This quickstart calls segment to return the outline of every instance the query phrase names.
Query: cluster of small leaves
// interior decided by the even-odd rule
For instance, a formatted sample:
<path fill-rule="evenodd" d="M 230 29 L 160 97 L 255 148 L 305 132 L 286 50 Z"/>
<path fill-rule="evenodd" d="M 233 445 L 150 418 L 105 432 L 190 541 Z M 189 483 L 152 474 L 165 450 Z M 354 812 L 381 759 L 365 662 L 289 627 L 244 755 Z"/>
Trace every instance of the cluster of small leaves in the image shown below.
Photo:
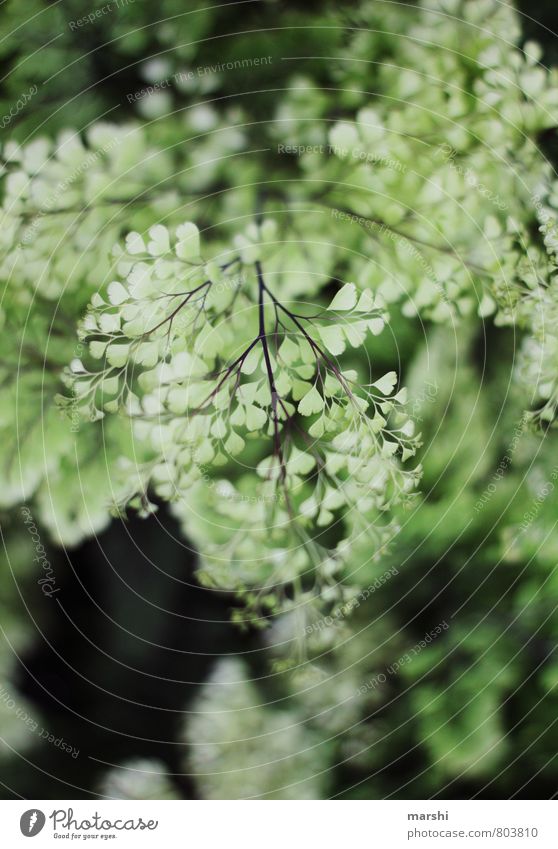
<path fill-rule="evenodd" d="M 553 599 L 556 592 L 556 493 L 548 486 L 555 463 L 552 434 L 544 442 L 544 451 L 526 487 L 524 478 L 542 442 L 527 430 L 521 438 L 512 462 L 494 494 L 479 513 L 474 510 L 475 488 L 462 486 L 464 474 L 472 476 L 479 493 L 490 480 L 501 459 L 502 444 L 509 446 L 521 407 L 509 411 L 504 434 L 492 433 L 491 394 L 504 384 L 510 367 L 501 359 L 498 372 L 479 397 L 475 369 L 456 368 L 455 360 L 470 362 L 473 342 L 466 327 L 459 328 L 459 353 L 449 356 L 454 338 L 451 329 L 436 327 L 407 378 L 411 398 L 421 395 L 425 379 L 437 379 L 437 393 L 423 397 L 420 413 L 427 434 L 437 436 L 427 440 L 423 488 L 429 494 L 407 521 L 380 564 L 371 565 L 365 545 L 354 547 L 352 561 L 360 589 L 355 603 L 332 609 L 330 616 L 308 603 L 277 622 L 272 630 L 274 694 L 282 684 L 289 697 L 291 729 L 307 722 L 308 733 L 318 733 L 323 742 L 317 750 L 326 759 L 327 778 L 342 758 L 363 783 L 354 795 L 376 793 L 401 792 L 401 774 L 396 762 L 386 773 L 376 774 L 376 763 L 392 761 L 395 746 L 421 750 L 421 769 L 409 774 L 410 788 L 426 782 L 433 791 L 450 781 L 498 781 L 505 787 L 515 717 L 510 717 L 510 692 L 518 690 L 528 674 L 538 681 L 517 709 L 520 716 L 530 709 L 534 724 L 522 733 L 528 746 L 534 726 L 542 734 L 527 768 L 535 773 L 552 737 L 545 718 L 556 697 L 557 666 L 551 657 L 533 669 L 533 662 L 521 647 L 539 637 L 541 650 L 555 639 L 557 626 Z M 476 612 L 461 620 L 456 619 L 422 651 L 410 652 L 429 629 L 409 631 L 391 616 L 390 603 L 411 587 L 415 604 L 418 584 L 442 549 L 448 552 L 438 587 L 452 579 L 459 587 L 459 595 L 467 598 L 471 586 L 483 585 L 483 593 L 476 593 Z M 512 500 L 517 523 L 501 540 L 507 569 L 494 564 L 494 548 L 483 546 L 463 570 L 462 550 L 471 551 L 479 539 L 510 521 L 504 513 Z M 251 673 L 247 668 L 230 683 L 206 688 L 202 698 L 215 713 L 223 710 Z M 208 724 L 200 722 L 187 739 L 201 741 L 204 750 L 227 757 L 232 749 L 209 745 L 215 739 Z M 234 728 L 226 739 L 250 737 L 242 712 L 230 716 Z M 378 591 L 366 592 L 361 589 L 383 575 L 392 563 L 398 571 Z M 226 777 L 210 776 L 208 795 L 224 794 Z M 273 762 L 274 734 L 268 743 L 261 737 L 262 765 Z M 254 763 L 238 748 L 234 753 L 234 770 Z M 260 793 L 277 786 L 262 770 Z M 534 517 L 526 529 L 519 528 L 526 511 Z M 432 573 L 422 598 L 432 600 Z M 193 757 L 192 764 L 203 774 L 202 757 Z M 457 534 L 463 541 L 464 549 L 452 549 Z M 525 780 L 524 770 L 515 777 L 519 787 Z M 297 653 L 297 636 L 304 645 L 304 654 Z M 272 729 L 275 717 L 268 714 L 266 728 Z M 303 765 L 292 781 L 304 777 Z M 447 614 L 430 620 L 434 626 Z M 196 779 L 205 787 L 205 774 Z M 343 612 L 352 607 L 351 619 Z"/>
<path fill-rule="evenodd" d="M 531 250 L 531 255 L 518 261 L 516 274 L 520 277 L 523 285 L 516 309 L 530 328 L 531 332 L 523 341 L 516 369 L 517 382 L 524 393 L 529 393 L 530 420 L 545 427 L 556 422 L 558 410 L 558 334 L 556 330 L 558 317 L 558 205 L 557 184 L 553 185 L 544 201 L 537 200 L 537 221 L 545 249 L 539 257 Z"/>
<path fill-rule="evenodd" d="M 88 356 L 76 355 L 66 379 L 71 385 L 70 415 L 99 421 L 110 413 L 115 444 L 106 444 L 107 464 L 113 471 L 104 498 L 150 511 L 148 490 L 174 502 L 201 548 L 208 552 L 220 586 L 231 561 L 250 563 L 242 528 L 260 536 L 264 580 L 275 581 L 275 563 L 308 562 L 308 536 L 314 537 L 314 562 L 324 562 L 323 550 L 341 552 L 345 539 L 365 527 L 378 529 L 372 550 L 379 551 L 389 532 L 376 519 L 388 516 L 388 506 L 411 490 L 417 475 L 402 471 L 400 461 L 414 450 L 412 428 L 399 407 L 405 399 L 390 377 L 369 373 L 366 357 L 386 317 L 386 305 L 401 301 L 403 315 L 452 323 L 475 316 L 521 327 L 528 336 L 517 377 L 524 391 L 535 386 L 537 417 L 551 422 L 556 412 L 553 236 L 534 199 L 540 194 L 553 210 L 550 169 L 537 144 L 539 134 L 555 125 L 556 73 L 543 70 L 537 46 L 511 47 L 498 34 L 520 45 L 517 13 L 497 3 L 475 0 L 462 6 L 423 2 L 395 21 L 390 11 L 365 2 L 358 6 L 359 27 L 348 33 L 356 63 L 333 62 L 327 72 L 341 81 L 344 93 L 317 91 L 313 80 L 291 79 L 266 132 L 275 141 L 324 146 L 323 151 L 277 158 L 273 191 L 273 200 L 257 197 L 258 158 L 241 156 L 249 136 L 244 112 L 220 118 L 215 107 L 201 104 L 190 110 L 184 124 L 175 122 L 172 138 L 196 137 L 180 149 L 180 165 L 167 154 L 168 122 L 160 144 L 152 127 L 93 125 L 83 139 L 69 131 L 52 143 L 40 138 L 25 146 L 9 143 L 3 152 L 2 279 L 9 284 L 9 331 L 25 322 L 25 310 L 31 305 L 34 321 L 70 325 L 94 291 L 100 290 L 80 331 Z M 255 224 L 241 237 L 225 222 L 213 261 L 203 261 L 192 224 L 177 233 L 184 193 L 192 192 L 189 217 L 208 222 L 206 197 L 216 191 L 223 219 L 234 222 L 272 206 L 281 226 L 276 234 Z M 44 456 L 24 464 L 25 488 L 14 482 L 10 497 L 36 489 L 58 457 L 65 457 L 59 490 L 76 474 L 68 460 L 71 452 L 49 414 Z M 40 384 L 42 364 L 49 366 L 44 405 L 49 408 L 56 391 L 60 357 L 51 357 L 51 338 L 47 349 L 33 348 L 28 386 Z M 340 290 L 355 303 L 348 309 L 325 310 L 323 290 L 333 280 L 355 280 L 357 289 Z M 206 513 L 216 518 L 211 528 L 193 516 L 191 491 L 208 490 Z M 109 247 L 124 231 L 135 228 L 124 250 L 111 257 Z M 370 38 L 385 60 L 370 68 Z M 133 440 L 117 415 L 122 410 L 132 418 Z M 217 497 L 219 471 L 233 495 Z M 89 424 L 78 441 L 96 443 Z M 62 526 L 72 539 L 71 512 Z M 263 302 L 265 334 L 261 337 L 260 297 Z M 221 539 L 219 524 L 236 529 Z M 13 408 L 15 388 L 11 383 L 7 399 Z M 340 95 L 345 118 L 338 122 Z M 534 223 L 546 228 L 539 239 Z M 83 455 L 96 459 L 90 445 Z"/>
<path fill-rule="evenodd" d="M 419 440 L 404 409 L 405 389 L 397 389 L 395 371 L 368 382 L 353 368 L 344 367 L 338 358 L 362 347 L 367 335 L 380 335 L 388 318 L 383 299 L 350 283 L 341 286 L 327 307 L 280 300 L 265 281 L 265 263 L 277 238 L 273 221 L 250 225 L 246 234 L 238 237 L 228 259 L 203 260 L 198 229 L 189 222 L 178 227 L 173 235 L 162 225 L 153 226 L 145 240 L 137 231 L 128 235 L 124 248 L 114 248 L 118 278 L 108 285 L 106 298 L 96 294 L 78 332 L 89 356 L 73 360 L 64 377 L 71 392 L 59 404 L 91 421 L 119 411 L 133 419 L 135 437 L 152 454 L 145 463 L 120 463 L 130 485 L 119 509 L 129 504 L 149 511 L 149 493 L 195 510 L 189 497 L 192 487 L 226 465 L 229 482 L 240 475 L 249 478 L 250 497 L 245 500 L 218 487 L 209 487 L 216 525 L 233 522 L 237 531 L 203 545 L 205 580 L 239 590 L 245 584 L 286 589 L 299 574 L 337 571 L 350 551 L 350 537 L 365 534 L 371 525 L 412 492 L 421 471 L 401 467 L 414 455 Z M 390 526 L 386 520 L 379 535 L 381 545 Z"/>
<path fill-rule="evenodd" d="M 320 207 L 328 207 L 335 223 L 337 241 L 348 250 L 343 276 L 358 280 L 384 295 L 388 303 L 401 302 L 403 314 L 452 323 L 475 316 L 518 327 L 526 333 L 525 359 L 529 366 L 518 369 L 527 408 L 535 407 L 534 418 L 547 423 L 554 420 L 556 409 L 554 314 L 557 305 L 554 277 L 556 191 L 552 189 L 552 168 L 540 150 L 540 135 L 555 128 L 558 99 L 558 73 L 541 65 L 542 50 L 535 42 L 521 43 L 520 19 L 512 6 L 486 0 L 430 2 L 424 1 L 389 28 L 389 15 L 365 3 L 359 10 L 361 29 L 355 33 L 352 54 L 358 61 L 339 65 L 340 79 L 354 91 L 357 82 L 375 80 L 373 88 L 382 92 L 381 99 L 356 98 L 354 117 L 333 124 L 318 122 L 318 130 L 307 119 L 312 80 L 301 81 L 292 94 L 293 106 L 306 97 L 304 117 L 295 125 L 298 139 L 312 148 L 300 158 L 300 168 L 323 186 L 318 193 Z M 315 106 L 317 117 L 327 114 L 327 103 Z M 534 380 L 539 398 L 530 398 Z M 381 51 L 382 62 L 369 63 Z"/>
<path fill-rule="evenodd" d="M 271 799 L 314 799 L 323 797 L 323 772 L 328 766 L 328 748 L 317 729 L 306 723 L 304 714 L 285 699 L 274 707 L 270 707 L 255 681 L 250 680 L 250 669 L 239 659 L 222 659 L 217 664 L 206 687 L 202 688 L 195 702 L 192 720 L 184 729 L 183 736 L 187 750 L 190 754 L 184 767 L 198 782 L 204 798 L 211 799 L 225 798 L 232 799 L 262 798 Z M 239 762 L 244 766 L 244 781 L 238 782 Z"/>
<path fill-rule="evenodd" d="M 168 153 L 153 148 L 141 128 L 135 125 L 120 126 L 98 123 L 89 128 L 83 140 L 77 132 L 68 130 L 59 134 L 55 142 L 42 136 L 23 146 L 15 142 L 6 143 L 2 152 L 2 172 L 4 176 L 4 194 L 0 216 L 0 246 L 2 250 L 0 279 L 15 288 L 14 297 L 29 302 L 33 294 L 39 292 L 42 297 L 55 300 L 82 287 L 87 298 L 98 284 L 99 277 L 109 272 L 110 249 L 120 232 L 122 213 L 126 215 L 129 228 L 135 202 L 154 202 L 147 191 L 168 176 L 172 161 Z M 155 205 L 159 215 L 176 202 L 174 190 L 162 185 L 157 194 Z M 97 262 L 90 262 L 94 252 Z"/>
<path fill-rule="evenodd" d="M 273 671 L 273 700 L 269 700 L 267 680 L 261 686 L 250 663 L 237 658 L 219 660 L 208 682 L 200 691 L 194 704 L 194 718 L 184 728 L 183 737 L 189 752 L 185 767 L 193 775 L 205 798 L 323 798 L 327 793 L 332 771 L 340 760 L 369 767 L 373 743 L 380 737 L 381 723 L 375 718 L 369 723 L 362 721 L 365 715 L 375 713 L 383 693 L 372 690 L 363 698 L 358 688 L 384 668 L 405 647 L 400 634 L 386 629 L 386 622 L 367 624 L 366 628 L 351 634 L 346 622 L 335 626 L 324 625 L 305 638 L 304 658 L 294 648 L 300 636 L 297 612 L 292 612 L 275 623 L 269 634 L 270 647 L 265 655 Z M 244 769 L 247 780 L 238 784 L 238 769 Z M 370 645 L 379 647 L 371 654 Z"/>
<path fill-rule="evenodd" d="M 148 128 L 135 124 L 118 125 L 101 122 L 92 124 L 83 135 L 66 129 L 53 140 L 40 136 L 25 144 L 7 140 L 1 152 L 0 171 L 3 192 L 0 213 L 0 280 L 3 292 L 0 309 L 1 339 L 0 399 L 2 403 L 0 460 L 6 483 L 0 500 L 5 507 L 38 494 L 42 520 L 56 540 L 72 543 L 109 522 L 108 504 L 113 486 L 105 479 L 103 488 L 93 487 L 98 504 L 92 509 L 75 507 L 82 498 L 78 479 L 99 480 L 98 447 L 104 437 L 86 427 L 77 439 L 79 412 L 69 430 L 54 406 L 63 367 L 73 358 L 81 356 L 81 345 L 75 341 L 75 327 L 92 295 L 112 273 L 111 249 L 117 239 L 133 227 L 147 228 L 156 221 L 178 212 L 184 191 L 179 179 L 168 179 L 173 172 L 173 155 L 151 141 Z M 201 190 L 215 179 L 222 179 L 223 158 L 242 143 L 241 132 L 215 133 L 200 142 L 191 158 L 197 164 L 195 181 L 190 175 L 187 188 Z M 110 428 L 111 442 L 103 442 L 108 467 L 116 462 L 130 436 L 123 427 L 114 425 Z M 192 109 L 185 130 L 196 133 L 197 110 Z M 55 504 L 40 489 L 55 495 Z M 76 511 L 89 519 L 77 520 Z"/>

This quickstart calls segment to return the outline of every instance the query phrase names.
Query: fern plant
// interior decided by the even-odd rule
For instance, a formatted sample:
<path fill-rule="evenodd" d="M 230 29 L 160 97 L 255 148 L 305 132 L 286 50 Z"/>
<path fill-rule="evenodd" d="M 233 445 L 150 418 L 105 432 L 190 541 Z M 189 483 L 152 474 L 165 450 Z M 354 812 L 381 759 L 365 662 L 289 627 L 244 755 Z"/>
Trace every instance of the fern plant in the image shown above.
<path fill-rule="evenodd" d="M 74 359 L 63 376 L 71 395 L 58 401 L 72 413 L 92 422 L 118 412 L 127 416 L 145 459 L 121 463 L 122 492 L 115 506 L 151 511 L 150 491 L 187 511 L 197 512 L 195 493 L 207 486 L 215 538 L 205 549 L 202 576 L 210 585 L 248 591 L 245 599 L 272 609 L 295 583 L 312 592 L 335 586 L 356 537 L 369 534 L 372 554 L 379 552 L 393 530 L 385 514 L 412 493 L 419 471 L 403 467 L 415 453 L 417 442 L 413 424 L 404 412 L 405 391 L 396 387 L 396 373 L 362 374 L 340 362 L 347 348 L 358 353 L 368 334 L 380 335 L 387 319 L 383 298 L 349 283 L 342 285 L 326 308 L 299 298 L 280 299 L 281 283 L 270 283 L 266 270 L 280 237 L 271 220 L 263 220 L 235 238 L 231 248 L 209 259 L 202 259 L 199 230 L 191 222 L 177 226 L 173 240 L 163 224 L 151 227 L 146 241 L 137 231 L 127 235 L 124 248 L 115 247 L 116 267 L 122 278 L 108 284 L 106 299 L 97 294 L 78 331 L 88 356 Z M 225 467 L 227 477 L 214 478 Z"/>
<path fill-rule="evenodd" d="M 294 71 L 286 72 L 285 91 L 264 122 L 251 102 L 203 104 L 178 121 L 164 116 L 159 124 L 95 122 L 85 134 L 66 130 L 55 138 L 4 144 L 0 275 L 4 286 L 1 444 L 7 476 L 3 507 L 34 496 L 41 519 L 58 542 L 73 543 L 131 508 L 146 515 L 167 500 L 200 554 L 200 578 L 210 586 L 238 592 L 256 623 L 292 607 L 306 617 L 316 601 L 337 604 L 359 593 L 350 558 L 364 540 L 370 560 L 381 560 L 418 488 L 422 468 L 415 458 L 421 440 L 399 374 L 376 366 L 396 327 L 481 326 L 488 321 L 515 328 L 522 342 L 513 380 L 535 427 L 554 425 L 558 408 L 556 294 L 558 192 L 541 142 L 555 126 L 557 75 L 542 68 L 537 44 L 523 44 L 515 11 L 497 2 L 424 1 L 394 24 L 393 11 L 365 1 L 358 6 L 359 27 L 345 24 L 352 62 L 334 61 L 324 88 Z"/>

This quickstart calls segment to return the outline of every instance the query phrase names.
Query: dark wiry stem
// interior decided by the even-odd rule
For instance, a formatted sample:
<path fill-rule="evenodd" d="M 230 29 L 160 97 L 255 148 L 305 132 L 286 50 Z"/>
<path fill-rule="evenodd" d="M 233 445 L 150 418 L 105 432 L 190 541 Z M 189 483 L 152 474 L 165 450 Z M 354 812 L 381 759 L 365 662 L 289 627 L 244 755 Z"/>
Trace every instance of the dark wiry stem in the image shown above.
<path fill-rule="evenodd" d="M 189 414 L 192 416 L 202 411 L 211 400 L 216 396 L 223 385 L 233 372 L 237 366 L 241 369 L 243 364 L 251 350 L 255 347 L 259 340 L 257 336 L 236 360 L 225 368 L 224 372 L 222 372 L 222 376 L 217 385 L 202 403 L 194 410 Z"/>
<path fill-rule="evenodd" d="M 172 325 L 172 322 L 175 317 L 197 292 L 201 291 L 204 287 L 208 287 L 204 297 L 202 307 L 206 299 L 207 293 L 213 284 L 210 280 L 206 280 L 196 288 L 186 293 L 177 293 L 168 296 L 173 299 L 181 294 L 186 295 L 183 301 L 164 319 L 154 327 L 142 334 L 142 336 L 148 336 L 168 322 Z M 223 272 L 238 262 L 240 257 L 234 257 L 233 259 L 221 265 L 220 268 Z"/>
<path fill-rule="evenodd" d="M 327 366 L 333 373 L 347 394 L 350 400 L 354 403 L 354 396 L 344 376 L 331 359 L 318 343 L 308 333 L 295 314 L 278 301 L 273 294 L 262 281 L 263 288 L 271 298 L 276 306 L 285 313 L 300 331 L 311 347 L 315 354 L 317 353 Z"/>
<path fill-rule="evenodd" d="M 172 323 L 172 322 L 175 317 L 190 300 L 192 296 L 202 289 L 207 286 L 211 286 L 211 281 L 207 280 L 199 286 L 189 292 L 187 295 L 173 311 L 160 322 L 151 329 L 146 331 L 142 334 L 144 337 L 150 335 L 168 322 Z"/>
<path fill-rule="evenodd" d="M 258 338 L 262 345 L 271 396 L 272 417 L 274 432 L 274 452 L 280 462 L 280 469 L 281 481 L 284 483 L 286 476 L 286 468 L 283 451 L 280 438 L 277 406 L 280 399 L 277 391 L 270 357 L 267 337 L 265 327 L 264 293 L 267 289 L 264 282 L 261 264 L 259 260 L 255 263 L 258 280 L 259 302 L 259 333 Z"/>

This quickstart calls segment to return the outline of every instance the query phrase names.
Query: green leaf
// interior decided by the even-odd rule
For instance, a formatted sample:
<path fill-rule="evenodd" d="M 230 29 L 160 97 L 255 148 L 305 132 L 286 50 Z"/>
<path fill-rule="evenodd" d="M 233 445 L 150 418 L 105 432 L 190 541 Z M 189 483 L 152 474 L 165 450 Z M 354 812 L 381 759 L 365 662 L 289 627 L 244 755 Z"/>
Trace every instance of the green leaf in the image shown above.
<path fill-rule="evenodd" d="M 106 333 L 114 333 L 120 329 L 120 313 L 110 313 L 104 312 L 99 317 L 99 325 L 102 331 Z"/>
<path fill-rule="evenodd" d="M 128 360 L 130 351 L 130 344 L 120 344 L 114 343 L 109 345 L 106 350 L 106 356 L 109 363 L 111 366 L 120 368 L 124 366 Z"/>
<path fill-rule="evenodd" d="M 314 496 L 311 496 L 301 504 L 299 509 L 301 514 L 307 518 L 311 518 L 317 514 L 319 509 L 318 505 Z"/>
<path fill-rule="evenodd" d="M 384 439 L 382 447 L 382 452 L 381 452 L 384 457 L 388 457 L 393 455 L 397 451 L 398 447 L 398 443 L 394 442 L 390 440 Z"/>
<path fill-rule="evenodd" d="M 316 368 L 315 361 L 313 364 L 303 365 L 295 367 L 294 371 L 298 375 L 305 381 L 310 380 L 313 376 L 315 372 Z"/>
<path fill-rule="evenodd" d="M 212 425 L 211 430 L 212 435 L 219 439 L 223 439 L 227 433 L 227 428 L 225 423 L 223 419 L 219 417 Z"/>
<path fill-rule="evenodd" d="M 368 325 L 373 335 L 377 336 L 383 331 L 385 324 L 383 318 L 375 318 L 368 321 Z"/>
<path fill-rule="evenodd" d="M 306 395 L 310 388 L 310 384 L 306 381 L 293 378 L 292 383 L 292 397 L 294 401 L 299 401 Z"/>
<path fill-rule="evenodd" d="M 262 354 L 261 348 L 257 345 L 251 350 L 242 364 L 241 371 L 244 374 L 251 375 L 256 369 L 260 361 Z"/>
<path fill-rule="evenodd" d="M 137 363 L 143 365 L 148 368 L 152 368 L 157 364 L 159 357 L 158 344 L 155 342 L 146 342 L 138 345 L 138 346 L 134 354 L 134 358 Z"/>
<path fill-rule="evenodd" d="M 291 365 L 295 362 L 300 359 L 300 351 L 298 345 L 287 336 L 286 335 L 278 351 L 279 356 L 287 366 Z"/>
<path fill-rule="evenodd" d="M 252 405 L 248 405 L 246 408 L 246 426 L 248 431 L 252 431 L 261 430 L 265 425 L 268 419 L 267 413 L 262 409 Z"/>
<path fill-rule="evenodd" d="M 292 383 L 290 375 L 285 370 L 281 370 L 275 380 L 276 386 L 277 391 L 280 396 L 286 396 L 290 392 L 292 387 Z"/>
<path fill-rule="evenodd" d="M 200 235 L 197 226 L 190 221 L 179 226 L 176 233 L 177 240 L 176 249 L 176 253 L 179 258 L 186 261 L 190 261 L 199 258 L 200 254 Z"/>
<path fill-rule="evenodd" d="M 355 285 L 352 283 L 346 283 L 335 296 L 329 306 L 327 310 L 344 311 L 348 311 L 353 309 L 357 302 L 357 293 Z"/>
<path fill-rule="evenodd" d="M 96 359 L 100 359 L 104 356 L 107 346 L 107 342 L 103 341 L 94 340 L 89 343 L 89 351 L 92 357 Z"/>
<path fill-rule="evenodd" d="M 235 409 L 232 413 L 229 419 L 231 424 L 235 426 L 240 426 L 244 425 L 246 420 L 245 411 L 242 405 L 238 404 Z"/>
<path fill-rule="evenodd" d="M 198 446 L 195 457 L 197 463 L 204 465 L 209 463 L 213 461 L 215 457 L 215 451 L 212 444 L 210 440 L 205 440 Z"/>
<path fill-rule="evenodd" d="M 493 299 L 485 292 L 478 307 L 478 314 L 480 318 L 485 318 L 494 313 L 496 309 L 496 305 Z"/>
<path fill-rule="evenodd" d="M 119 380 L 118 375 L 114 377 L 106 378 L 101 381 L 100 387 L 102 392 L 109 395 L 114 395 L 118 392 L 119 386 Z"/>
<path fill-rule="evenodd" d="M 366 337 L 366 333 L 367 327 L 364 321 L 347 323 L 343 328 L 345 334 L 350 344 L 355 348 L 361 347 Z"/>
<path fill-rule="evenodd" d="M 179 415 L 183 413 L 188 409 L 189 403 L 189 390 L 185 387 L 178 387 L 170 390 L 167 397 L 167 405 L 170 411 Z"/>
<path fill-rule="evenodd" d="M 325 426 L 324 415 L 315 421 L 308 429 L 308 432 L 313 438 L 318 439 L 322 437 L 325 430 Z"/>
<path fill-rule="evenodd" d="M 366 289 L 361 293 L 358 303 L 355 308 L 357 312 L 369 312 L 374 309 L 374 297 L 370 290 Z"/>
<path fill-rule="evenodd" d="M 292 451 L 287 464 L 287 469 L 289 474 L 306 475 L 316 466 L 316 461 L 313 456 L 305 452 L 301 451 L 295 447 Z"/>
<path fill-rule="evenodd" d="M 359 140 L 358 131 L 354 125 L 346 122 L 339 122 L 333 126 L 329 133 L 329 141 L 332 148 L 336 154 L 341 158 L 347 157 L 352 149 L 358 144 Z"/>
<path fill-rule="evenodd" d="M 277 457 L 272 455 L 261 460 L 256 469 L 258 476 L 265 478 L 273 479 L 278 477 L 280 473 L 280 465 Z"/>
<path fill-rule="evenodd" d="M 149 233 L 151 239 L 148 243 L 147 248 L 148 252 L 153 256 L 160 256 L 170 251 L 170 243 L 168 230 L 165 226 L 158 224 L 150 228 Z"/>
<path fill-rule="evenodd" d="M 113 282 L 108 285 L 108 297 L 111 304 L 118 306 L 128 300 L 128 292 L 118 280 Z"/>
<path fill-rule="evenodd" d="M 306 416 L 321 412 L 324 406 L 324 400 L 315 387 L 313 386 L 304 396 L 298 405 L 298 411 L 301 415 Z"/>
<path fill-rule="evenodd" d="M 317 519 L 317 523 L 318 527 L 325 527 L 331 523 L 334 517 L 332 513 L 325 509 L 321 509 Z"/>
<path fill-rule="evenodd" d="M 397 375 L 395 371 L 392 371 L 385 374 L 377 381 L 372 384 L 375 387 L 384 395 L 389 395 L 393 390 L 397 382 Z"/>
<path fill-rule="evenodd" d="M 145 252 L 146 250 L 145 244 L 143 239 L 139 233 L 135 232 L 130 232 L 126 237 L 125 243 L 126 245 L 126 251 L 130 254 L 134 255 Z"/>
<path fill-rule="evenodd" d="M 233 431 L 230 435 L 225 443 L 225 448 L 228 452 L 230 454 L 234 456 L 242 452 L 245 446 L 245 441 L 237 433 Z"/>
<path fill-rule="evenodd" d="M 320 335 L 327 350 L 332 354 L 336 356 L 342 354 L 346 347 L 342 328 L 337 325 L 329 325 L 327 326 L 321 326 L 319 329 Z"/>

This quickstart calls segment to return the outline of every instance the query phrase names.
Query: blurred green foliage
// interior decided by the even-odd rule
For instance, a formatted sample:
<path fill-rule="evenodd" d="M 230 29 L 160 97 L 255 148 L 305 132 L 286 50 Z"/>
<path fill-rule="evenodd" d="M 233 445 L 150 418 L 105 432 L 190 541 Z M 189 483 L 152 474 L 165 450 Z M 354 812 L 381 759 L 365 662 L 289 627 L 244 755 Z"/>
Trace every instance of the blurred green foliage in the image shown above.
<path fill-rule="evenodd" d="M 210 798 L 257 796 L 276 798 L 382 798 L 550 796 L 558 789 L 558 697 L 557 541 L 556 435 L 549 428 L 541 437 L 521 428 L 525 400 L 509 373 L 517 342 L 514 330 L 465 319 L 456 330 L 404 315 L 396 305 L 392 314 L 393 341 L 373 350 L 378 366 L 402 371 L 424 439 L 422 493 L 414 508 L 397 516 L 401 528 L 379 564 L 364 545 L 354 553 L 353 582 L 362 589 L 393 567 L 398 572 L 347 616 L 316 628 L 301 646 L 298 623 L 290 616 L 274 625 L 273 637 L 259 636 L 256 653 L 218 661 L 178 734 L 183 772 L 195 773 L 199 793 Z M 9 137 L 21 141 L 106 119 L 141 123 L 147 145 L 168 145 L 173 166 L 180 161 L 182 144 L 205 132 L 204 113 L 195 108 L 198 99 L 210 99 L 221 120 L 267 124 L 273 114 L 286 124 L 285 138 L 310 140 L 320 117 L 332 121 L 351 115 L 378 86 L 379 64 L 390 56 L 402 16 L 416 13 L 382 4 L 278 3 L 189 4 L 160 0 L 154 22 L 152 5 L 139 0 L 75 29 L 69 25 L 107 4 L 20 2 L 7 0 L 2 19 L 0 113 L 5 115 L 21 95 L 36 85 L 37 93 L 9 125 Z M 24 397 L 19 426 L 30 433 L 25 464 L 38 469 L 43 449 L 40 432 L 49 427 L 52 480 L 38 495 L 44 522 L 68 543 L 77 543 L 89 521 L 97 531 L 107 526 L 103 495 L 105 469 L 98 462 L 87 467 L 91 515 L 79 516 L 79 486 L 68 487 L 73 462 L 64 434 L 48 423 L 57 413 L 45 405 L 41 421 L 32 402 L 38 392 L 53 396 L 59 376 L 46 370 L 38 384 L 32 372 L 10 390 Z M 48 630 L 54 612 L 23 607 L 18 589 L 35 586 L 32 543 L 22 521 L 5 511 L 5 555 L 0 563 L 2 635 L 0 666 L 8 690 L 32 716 L 41 711 L 16 693 L 16 655 L 25 650 L 32 635 L 31 614 Z M 99 780 L 100 793 L 127 798 L 172 797 L 174 790 L 140 762 L 141 780 L 107 771 Z M 253 68 L 176 83 L 148 101 L 129 102 L 127 95 L 193 69 L 235 61 L 272 55 L 273 63 L 259 67 L 256 87 Z M 32 760 L 35 741 L 5 702 L 0 702 L 3 781 L 9 788 L 16 750 Z M 527 36 L 544 42 L 548 64 L 558 57 L 555 37 L 532 22 L 539 14 L 548 26 L 557 25 L 553 3 L 537 3 L 521 23 Z M 234 174 L 219 166 L 206 179 L 212 190 L 263 178 L 269 152 Z M 60 366 L 71 358 L 76 340 L 63 332 L 50 337 L 48 357 Z M 385 672 L 443 621 L 450 627 L 393 673 Z M 161 217 L 146 200 L 126 221 L 141 230 Z M 236 209 L 225 194 L 202 210 L 208 224 Z M 227 142 L 201 140 L 199 157 L 227 154 Z M 91 292 L 75 286 L 70 319 L 83 308 Z M 99 443 L 94 433 L 81 446 L 85 457 L 98 457 Z M 557 149 L 553 125 L 539 139 L 551 155 Z M 31 329 L 41 341 L 52 330 L 39 315 Z M 195 185 L 180 177 L 172 188 L 182 200 Z M 327 58 L 350 47 L 353 63 L 334 64 Z M 119 218 L 106 237 L 108 245 L 125 229 Z M 118 425 L 110 424 L 115 444 L 127 441 Z M 291 171 L 273 158 L 278 181 Z M 14 422 L 5 408 L 0 424 L 8 432 Z M 250 138 L 255 146 L 266 136 L 256 129 Z M 328 89 L 337 89 L 333 110 Z"/>

